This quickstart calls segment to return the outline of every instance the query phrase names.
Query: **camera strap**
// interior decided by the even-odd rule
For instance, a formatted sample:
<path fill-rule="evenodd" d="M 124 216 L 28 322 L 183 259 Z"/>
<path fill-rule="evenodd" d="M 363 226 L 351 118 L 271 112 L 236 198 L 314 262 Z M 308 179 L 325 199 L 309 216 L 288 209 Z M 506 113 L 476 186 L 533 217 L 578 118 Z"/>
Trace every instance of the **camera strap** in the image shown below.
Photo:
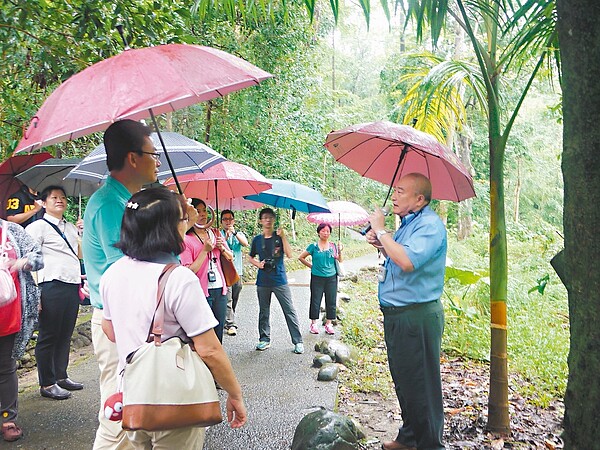
<path fill-rule="evenodd" d="M 262 238 L 262 247 L 263 259 L 273 259 L 274 257 L 274 250 L 276 243 L 275 239 L 278 237 L 275 232 L 269 239 L 273 239 L 272 244 L 272 246 L 270 246 L 270 253 L 271 254 L 267 255 L 266 243 L 266 239 L 263 233 Z"/>

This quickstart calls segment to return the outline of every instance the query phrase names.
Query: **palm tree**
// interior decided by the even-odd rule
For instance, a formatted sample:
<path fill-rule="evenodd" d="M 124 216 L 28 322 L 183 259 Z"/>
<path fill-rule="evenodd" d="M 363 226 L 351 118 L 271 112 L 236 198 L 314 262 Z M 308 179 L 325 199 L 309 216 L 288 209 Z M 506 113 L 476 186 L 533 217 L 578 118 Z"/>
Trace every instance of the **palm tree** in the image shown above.
<path fill-rule="evenodd" d="M 549 15 L 551 20 L 529 22 L 532 16 L 548 11 L 533 0 L 521 8 L 519 4 L 511 5 L 511 1 L 475 0 L 467 3 L 457 0 L 449 7 L 447 0 L 429 1 L 408 0 L 408 13 L 416 20 L 418 37 L 422 38 L 426 23 L 430 24 L 434 45 L 438 38 L 447 15 L 451 16 L 465 32 L 475 53 L 478 71 L 468 71 L 477 82 L 471 83 L 473 90 L 482 101 L 487 114 L 489 143 L 491 220 L 490 227 L 490 284 L 491 318 L 490 389 L 488 403 L 488 430 L 499 432 L 509 432 L 507 347 L 507 323 L 506 308 L 508 271 L 507 266 L 507 246 L 505 218 L 503 169 L 506 143 L 519 110 L 532 83 L 547 57 L 549 49 L 556 48 L 556 35 L 553 30 L 554 14 Z M 515 105 L 509 105 L 503 100 L 501 88 L 502 75 L 517 69 L 529 72 L 528 79 Z M 431 77 L 437 77 L 441 83 L 437 87 L 442 90 L 457 89 L 448 81 L 453 79 L 447 75 L 463 70 L 465 75 L 462 79 L 468 80 L 466 66 L 460 67 L 452 62 L 440 62 Z M 530 60 L 536 61 L 531 67 Z"/>

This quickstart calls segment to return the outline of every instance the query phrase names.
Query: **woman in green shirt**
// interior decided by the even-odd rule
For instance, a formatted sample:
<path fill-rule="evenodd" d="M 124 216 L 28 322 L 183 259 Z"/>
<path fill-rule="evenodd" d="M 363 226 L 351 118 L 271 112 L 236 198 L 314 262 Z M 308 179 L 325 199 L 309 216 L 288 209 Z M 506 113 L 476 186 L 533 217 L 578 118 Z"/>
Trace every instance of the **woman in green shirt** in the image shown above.
<path fill-rule="evenodd" d="M 337 246 L 329 241 L 332 229 L 330 225 L 325 223 L 320 223 L 317 228 L 317 232 L 319 239 L 316 243 L 312 243 L 300 254 L 299 259 L 303 264 L 311 269 L 311 279 L 310 283 L 311 295 L 309 317 L 311 319 L 310 332 L 314 334 L 318 334 L 317 320 L 319 319 L 320 307 L 323 295 L 325 296 L 326 316 L 325 333 L 332 335 L 335 333 L 332 323 L 336 318 L 336 298 L 338 281 L 337 277 L 336 262 L 342 262 L 341 249 L 341 245 Z M 310 255 L 312 257 L 310 262 L 305 259 Z"/>

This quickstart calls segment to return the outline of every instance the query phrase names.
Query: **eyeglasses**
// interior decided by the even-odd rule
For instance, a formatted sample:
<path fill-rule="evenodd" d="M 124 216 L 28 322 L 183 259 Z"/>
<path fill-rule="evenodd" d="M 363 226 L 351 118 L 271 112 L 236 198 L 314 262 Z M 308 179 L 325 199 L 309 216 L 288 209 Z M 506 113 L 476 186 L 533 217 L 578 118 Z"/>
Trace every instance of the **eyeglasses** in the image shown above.
<path fill-rule="evenodd" d="M 182 222 L 186 222 L 189 221 L 189 217 L 186 217 L 178 219 Z"/>
<path fill-rule="evenodd" d="M 220 220 L 225 221 L 231 221 L 235 219 L 232 217 L 225 217 Z"/>
<path fill-rule="evenodd" d="M 156 152 L 152 152 L 140 151 L 136 153 L 142 154 L 146 154 L 150 155 L 155 159 L 153 160 L 158 161 L 160 157 L 160 154 Z"/>

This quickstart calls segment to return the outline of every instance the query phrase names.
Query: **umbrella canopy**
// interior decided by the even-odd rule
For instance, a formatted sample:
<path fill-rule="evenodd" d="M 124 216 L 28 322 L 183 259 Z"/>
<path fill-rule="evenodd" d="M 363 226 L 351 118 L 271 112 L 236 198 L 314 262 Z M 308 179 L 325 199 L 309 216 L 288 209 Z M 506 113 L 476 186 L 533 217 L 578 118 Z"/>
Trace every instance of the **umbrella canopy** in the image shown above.
<path fill-rule="evenodd" d="M 258 172 L 250 167 L 236 162 L 226 160 L 210 167 L 204 172 L 179 176 L 179 182 L 184 194 L 189 198 L 196 197 L 205 200 L 214 200 L 216 209 L 218 209 L 219 203 L 217 200 L 239 198 L 247 195 L 259 193 L 272 187 L 271 183 L 262 175 Z M 165 185 L 171 188 L 175 186 L 175 182 L 172 178 L 165 181 Z"/>
<path fill-rule="evenodd" d="M 347 201 L 331 201 L 327 203 L 331 213 L 311 213 L 307 215 L 307 219 L 309 222 L 318 224 L 322 223 L 326 223 L 330 225 L 339 227 L 338 234 L 338 240 L 341 240 L 341 226 L 349 226 L 365 224 L 369 221 L 369 213 L 362 207 L 355 203 Z"/>
<path fill-rule="evenodd" d="M 45 152 L 43 153 L 33 154 L 12 156 L 0 164 L 0 217 L 6 218 L 6 206 L 7 199 L 21 187 L 23 183 L 15 177 L 16 175 L 48 159 L 52 158 L 51 154 Z"/>
<path fill-rule="evenodd" d="M 40 163 L 17 175 L 17 177 L 22 183 L 39 192 L 51 185 L 58 185 L 62 186 L 68 196 L 89 196 L 99 188 L 98 180 L 92 181 L 87 181 L 79 179 L 64 179 L 75 166 L 82 161 L 80 158 L 72 158 L 60 159 L 52 158 Z"/>
<path fill-rule="evenodd" d="M 432 185 L 432 197 L 441 200 L 461 201 L 475 196 L 472 178 L 468 171 L 455 154 L 432 136 L 408 126 L 384 121 L 354 125 L 328 134 L 324 146 L 330 151 L 337 161 L 356 171 L 363 176 L 392 186 L 404 175 L 414 172 L 423 174 L 429 178 Z"/>
<path fill-rule="evenodd" d="M 255 85 L 272 75 L 240 58 L 216 49 L 202 46 L 181 44 L 169 44 L 137 49 L 127 49 L 120 54 L 94 64 L 73 76 L 59 86 L 47 99 L 34 116 L 15 152 L 31 151 L 46 146 L 73 139 L 106 129 L 113 122 L 123 119 L 137 120 L 180 109 L 199 102 L 226 95 L 231 92 Z"/>
<path fill-rule="evenodd" d="M 168 151 L 174 171 L 178 175 L 188 174 L 201 171 L 226 160 L 223 156 L 206 145 L 174 132 L 160 133 Z M 109 173 L 106 163 L 106 154 L 104 145 L 100 144 L 67 175 L 66 179 L 78 179 L 98 183 L 106 179 Z M 171 172 L 166 163 L 165 154 L 160 152 L 161 166 L 158 173 L 158 180 L 164 180 L 172 176 Z M 150 137 L 156 146 L 160 146 L 158 134 L 153 132 Z"/>
<path fill-rule="evenodd" d="M 272 188 L 257 194 L 249 195 L 245 196 L 246 199 L 280 208 L 289 209 L 306 213 L 317 212 L 330 212 L 326 202 L 321 193 L 313 189 L 302 184 L 287 180 L 268 179 L 268 182 L 272 184 Z"/>
<path fill-rule="evenodd" d="M 331 225 L 342 226 L 351 226 L 364 224 L 368 222 L 369 218 L 369 213 L 362 207 L 355 203 L 347 201 L 331 201 L 326 203 L 331 212 L 329 213 L 320 212 L 308 214 L 307 219 L 309 222 L 317 224 L 323 223 L 327 223 Z"/>
<path fill-rule="evenodd" d="M 208 199 L 206 201 L 207 205 L 211 206 L 212 208 L 216 208 L 220 207 L 222 211 L 223 210 L 227 210 L 237 211 L 258 209 L 263 207 L 263 204 L 248 200 L 242 197 L 243 198 L 230 198 Z"/>

